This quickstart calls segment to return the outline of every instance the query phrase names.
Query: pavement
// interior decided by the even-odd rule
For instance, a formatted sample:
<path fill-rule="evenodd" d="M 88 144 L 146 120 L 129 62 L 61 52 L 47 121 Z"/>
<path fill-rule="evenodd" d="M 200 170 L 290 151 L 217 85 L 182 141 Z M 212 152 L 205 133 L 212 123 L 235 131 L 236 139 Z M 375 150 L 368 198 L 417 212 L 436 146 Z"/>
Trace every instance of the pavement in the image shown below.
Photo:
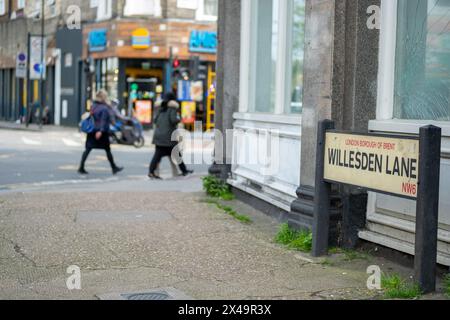
<path fill-rule="evenodd" d="M 87 178 L 78 177 L 74 170 L 82 150 L 82 138 L 72 128 L 42 133 L 0 130 L 0 299 L 73 299 L 94 300 L 111 293 L 141 292 L 157 288 L 169 288 L 194 299 L 290 299 L 318 300 L 331 299 L 379 299 L 381 293 L 367 290 L 367 266 L 378 265 L 385 272 L 396 271 L 407 277 L 411 275 L 412 270 L 382 258 L 369 255 L 362 258 L 347 259 L 339 254 L 323 259 L 315 259 L 306 254 L 289 250 L 275 243 L 274 238 L 281 223 L 237 200 L 226 203 L 238 212 L 251 218 L 252 224 L 243 224 L 207 202 L 202 187 L 201 177 L 207 174 L 207 165 L 195 167 L 196 173 L 189 177 L 172 177 L 170 167 L 167 163 L 161 169 L 165 181 L 151 181 L 146 178 L 146 167 L 152 152 L 150 146 L 142 149 L 115 147 L 114 152 L 127 169 L 124 174 L 112 178 L 107 163 L 100 153 L 93 157 L 89 168 L 92 174 Z M 71 274 L 66 273 L 70 266 L 77 266 L 81 272 L 81 290 L 69 290 L 66 283 Z"/>

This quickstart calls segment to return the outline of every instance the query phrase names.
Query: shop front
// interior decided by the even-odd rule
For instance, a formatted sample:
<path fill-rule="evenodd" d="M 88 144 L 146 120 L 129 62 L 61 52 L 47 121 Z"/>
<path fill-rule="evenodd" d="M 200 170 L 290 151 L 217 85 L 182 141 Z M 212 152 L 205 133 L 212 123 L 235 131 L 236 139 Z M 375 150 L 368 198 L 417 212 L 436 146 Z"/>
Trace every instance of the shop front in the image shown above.
<path fill-rule="evenodd" d="M 84 31 L 84 36 L 88 44 L 84 51 L 85 59 L 92 64 L 92 71 L 90 80 L 92 93 L 101 88 L 105 88 L 113 99 L 117 99 L 120 103 L 120 110 L 127 115 L 135 114 L 146 127 L 151 127 L 153 119 L 155 102 L 161 99 L 164 93 L 171 91 L 179 92 L 180 101 L 185 102 L 195 103 L 196 109 L 194 114 L 202 118 L 195 120 L 203 120 L 203 109 L 205 111 L 208 74 L 201 71 L 215 65 L 215 46 L 211 39 L 211 34 L 215 34 L 215 25 L 209 24 L 197 24 L 190 22 L 169 22 L 155 19 L 154 21 L 116 21 L 105 23 L 99 23 L 87 26 Z M 185 87 L 189 87 L 189 94 L 182 92 Z M 202 35 L 208 33 L 208 38 Z"/>
<path fill-rule="evenodd" d="M 450 266 L 450 201 L 447 196 L 450 185 L 450 24 L 450 1 L 384 0 L 381 5 L 381 35 L 378 80 L 378 102 L 376 118 L 369 122 L 369 129 L 374 132 L 402 134 L 418 134 L 420 126 L 431 124 L 441 127 L 443 135 L 442 146 L 439 231 L 438 263 Z M 369 199 L 366 230 L 359 233 L 361 238 L 385 246 L 410 254 L 414 254 L 415 212 L 415 202 L 379 194 L 371 193 Z"/>

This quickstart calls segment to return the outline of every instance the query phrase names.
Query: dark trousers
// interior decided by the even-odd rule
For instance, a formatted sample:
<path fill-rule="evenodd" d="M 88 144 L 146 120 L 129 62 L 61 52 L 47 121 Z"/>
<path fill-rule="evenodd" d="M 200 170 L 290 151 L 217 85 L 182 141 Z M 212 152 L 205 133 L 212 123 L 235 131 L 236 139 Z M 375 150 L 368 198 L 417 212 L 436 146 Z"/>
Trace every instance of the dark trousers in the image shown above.
<path fill-rule="evenodd" d="M 174 147 L 166 147 L 156 146 L 155 154 L 150 165 L 150 174 L 154 174 L 156 170 L 162 159 L 162 158 L 167 157 L 171 157 Z M 182 162 L 179 166 L 179 167 L 182 172 L 182 173 L 186 173 L 187 169 L 186 165 Z"/>
<path fill-rule="evenodd" d="M 94 148 L 86 148 L 86 149 L 82 156 L 80 167 L 80 169 L 85 169 L 85 164 L 87 160 L 89 155 L 93 149 Z M 112 169 L 113 169 L 117 168 L 116 164 L 115 164 L 113 156 L 110 148 L 107 148 L 103 150 L 105 150 L 107 157 Z"/>

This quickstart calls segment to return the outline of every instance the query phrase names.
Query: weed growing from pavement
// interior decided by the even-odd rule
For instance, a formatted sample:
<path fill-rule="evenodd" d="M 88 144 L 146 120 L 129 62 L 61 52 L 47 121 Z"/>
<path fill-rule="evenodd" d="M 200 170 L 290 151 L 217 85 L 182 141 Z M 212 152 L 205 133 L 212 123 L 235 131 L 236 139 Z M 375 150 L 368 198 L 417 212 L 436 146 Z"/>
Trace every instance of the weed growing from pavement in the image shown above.
<path fill-rule="evenodd" d="M 444 292 L 447 297 L 450 298 L 450 274 L 447 274 L 444 279 Z"/>
<path fill-rule="evenodd" d="M 234 196 L 229 185 L 225 182 L 211 175 L 206 177 L 202 178 L 203 183 L 203 187 L 206 193 L 210 196 L 215 198 L 219 198 L 223 200 L 228 201 L 234 200 Z"/>
<path fill-rule="evenodd" d="M 278 233 L 274 241 L 279 244 L 284 245 L 290 249 L 291 249 L 303 252 L 311 252 L 312 246 L 312 232 L 308 231 L 296 231 L 290 228 L 288 224 L 282 224 Z"/>
<path fill-rule="evenodd" d="M 321 265 L 324 266 L 329 266 L 331 267 L 335 265 L 335 263 L 329 259 L 326 259 L 322 261 Z"/>
<path fill-rule="evenodd" d="M 232 207 L 221 204 L 217 199 L 210 198 L 203 201 L 203 202 L 214 205 L 225 213 L 244 224 L 251 224 L 253 221 L 247 216 L 237 213 Z"/>
<path fill-rule="evenodd" d="M 396 274 L 388 275 L 383 274 L 381 279 L 382 287 L 384 294 L 385 299 L 415 299 L 420 298 L 422 294 L 420 289 L 418 285 L 409 282 L 403 279 L 400 275 Z"/>

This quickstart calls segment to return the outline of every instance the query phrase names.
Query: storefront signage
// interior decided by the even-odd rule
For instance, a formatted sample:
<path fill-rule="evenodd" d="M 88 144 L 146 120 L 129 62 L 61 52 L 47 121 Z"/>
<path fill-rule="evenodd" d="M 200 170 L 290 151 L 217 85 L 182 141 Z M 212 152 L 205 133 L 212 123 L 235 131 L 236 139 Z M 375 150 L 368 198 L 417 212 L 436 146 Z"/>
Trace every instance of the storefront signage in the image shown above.
<path fill-rule="evenodd" d="M 29 54 L 30 60 L 29 70 L 30 74 L 29 75 L 31 80 L 37 80 L 44 79 L 45 81 L 46 75 L 46 69 L 44 60 L 45 60 L 42 54 L 44 51 L 44 57 L 47 50 L 47 40 L 45 37 L 43 40 L 41 36 L 31 36 L 29 41 L 30 41 L 30 50 Z"/>
<path fill-rule="evenodd" d="M 150 100 L 137 100 L 135 103 L 135 111 L 136 117 L 139 121 L 141 124 L 146 125 L 152 124 L 152 101 Z"/>
<path fill-rule="evenodd" d="M 364 187 L 364 188 L 416 199 L 418 190 L 419 160 L 419 139 L 404 139 L 379 136 L 370 136 L 327 132 L 326 137 L 324 178 L 329 181 Z"/>
<path fill-rule="evenodd" d="M 195 30 L 191 32 L 190 39 L 190 52 L 207 53 L 217 53 L 217 32 L 209 31 L 203 31 Z"/>
<path fill-rule="evenodd" d="M 132 47 L 135 49 L 147 49 L 150 47 L 151 43 L 151 39 L 149 30 L 144 28 L 140 28 L 133 31 L 132 36 Z"/>
<path fill-rule="evenodd" d="M 181 104 L 181 109 L 182 123 L 185 124 L 194 124 L 196 120 L 196 104 L 195 102 L 187 101 L 183 101 Z"/>
<path fill-rule="evenodd" d="M 94 29 L 96 30 L 92 30 L 89 34 L 89 52 L 100 52 L 106 50 L 107 46 L 107 29 Z"/>
<path fill-rule="evenodd" d="M 24 79 L 27 75 L 27 54 L 22 52 L 20 54 L 19 52 L 16 58 L 16 78 Z"/>

